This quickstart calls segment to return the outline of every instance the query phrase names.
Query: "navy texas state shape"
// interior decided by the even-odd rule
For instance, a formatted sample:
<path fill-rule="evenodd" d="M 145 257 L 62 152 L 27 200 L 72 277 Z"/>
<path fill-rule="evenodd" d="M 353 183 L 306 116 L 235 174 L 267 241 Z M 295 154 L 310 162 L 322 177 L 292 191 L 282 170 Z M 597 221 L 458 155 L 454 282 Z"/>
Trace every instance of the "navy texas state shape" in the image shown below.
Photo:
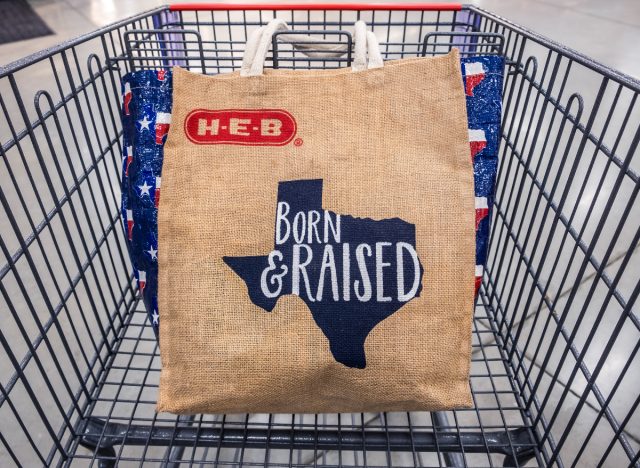
<path fill-rule="evenodd" d="M 375 220 L 338 214 L 322 209 L 322 192 L 323 180 L 280 181 L 278 189 L 274 250 L 267 255 L 234 257 L 226 256 L 222 259 L 247 285 L 249 296 L 253 303 L 268 312 L 272 311 L 279 297 L 296 293 L 306 303 L 316 323 L 328 339 L 335 360 L 349 367 L 362 368 L 366 366 L 364 343 L 371 330 L 421 292 L 423 269 L 415 250 L 415 226 L 398 218 Z"/>

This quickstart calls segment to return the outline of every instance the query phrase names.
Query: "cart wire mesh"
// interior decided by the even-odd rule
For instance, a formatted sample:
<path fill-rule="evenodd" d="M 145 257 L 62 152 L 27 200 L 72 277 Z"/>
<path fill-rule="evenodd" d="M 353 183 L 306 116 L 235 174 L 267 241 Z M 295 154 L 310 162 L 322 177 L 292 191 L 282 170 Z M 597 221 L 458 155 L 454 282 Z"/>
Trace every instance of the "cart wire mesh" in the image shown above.
<path fill-rule="evenodd" d="M 640 83 L 493 14 L 471 6 L 406 4 L 338 5 L 185 5 L 154 9 L 0 68 L 0 251 L 1 326 L 0 331 L 0 466 L 135 466 L 147 464 L 215 466 L 637 466 L 640 452 L 640 357 L 640 326 L 636 302 L 640 288 L 637 270 L 640 233 L 639 174 L 640 109 L 637 104 Z M 473 324 L 471 380 L 474 408 L 442 412 L 300 415 L 269 414 L 176 416 L 155 411 L 160 365 L 158 345 L 136 291 L 119 216 L 119 170 L 121 166 L 120 77 L 132 70 L 180 66 L 209 75 L 238 69 L 248 33 L 275 17 L 283 18 L 295 31 L 351 47 L 351 24 L 363 18 L 379 39 L 384 59 L 437 55 L 458 47 L 462 54 L 500 54 L 506 57 L 501 148 L 490 251 Z M 352 56 L 310 58 L 275 40 L 266 64 L 273 67 L 309 69 L 348 67 Z"/>

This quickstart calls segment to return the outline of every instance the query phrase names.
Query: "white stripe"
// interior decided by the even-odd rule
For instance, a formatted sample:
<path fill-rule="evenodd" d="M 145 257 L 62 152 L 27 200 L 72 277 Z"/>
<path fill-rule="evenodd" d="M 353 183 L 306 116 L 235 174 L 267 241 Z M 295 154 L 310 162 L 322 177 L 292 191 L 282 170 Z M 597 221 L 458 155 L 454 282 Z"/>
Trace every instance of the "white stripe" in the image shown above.
<path fill-rule="evenodd" d="M 156 181 L 155 186 L 156 190 L 160 188 L 161 186 L 161 177 L 156 177 Z"/>
<path fill-rule="evenodd" d="M 484 208 L 488 209 L 488 201 L 486 197 L 475 197 L 475 207 L 476 209 L 480 209 Z"/>
<path fill-rule="evenodd" d="M 486 138 L 484 130 L 480 129 L 470 129 L 468 130 L 469 136 L 469 141 L 485 141 L 486 143 Z"/>
<path fill-rule="evenodd" d="M 483 65 L 481 62 L 473 62 L 471 63 L 466 63 L 464 64 L 465 70 L 465 74 L 468 75 L 473 75 L 484 74 L 485 72 Z"/>
<path fill-rule="evenodd" d="M 156 116 L 156 124 L 170 124 L 171 122 L 171 113 L 158 112 Z"/>
<path fill-rule="evenodd" d="M 146 282 L 146 271 L 144 271 L 138 270 L 138 281 L 141 282 Z"/>
<path fill-rule="evenodd" d="M 130 84 L 131 83 L 127 82 L 125 84 L 125 95 L 131 92 Z"/>
<path fill-rule="evenodd" d="M 481 277 L 483 274 L 483 269 L 484 271 L 483 265 L 476 265 L 475 268 L 475 276 L 477 277 Z"/>

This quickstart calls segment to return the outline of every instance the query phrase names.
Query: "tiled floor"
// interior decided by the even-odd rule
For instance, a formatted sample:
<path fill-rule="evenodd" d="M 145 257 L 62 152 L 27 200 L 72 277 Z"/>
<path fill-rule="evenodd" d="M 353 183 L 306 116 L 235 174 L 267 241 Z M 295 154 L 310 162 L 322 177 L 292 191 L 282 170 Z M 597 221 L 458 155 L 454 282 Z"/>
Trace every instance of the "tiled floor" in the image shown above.
<path fill-rule="evenodd" d="M 636 370 L 640 364 L 637 354 L 623 380 L 617 381 L 631 354 L 635 352 L 640 336 L 636 326 L 626 326 L 614 341 L 610 339 L 618 321 L 625 323 L 621 313 L 620 299 L 628 301 L 634 294 L 640 273 L 640 252 L 633 242 L 639 214 L 635 203 L 629 223 L 629 231 L 623 231 L 605 270 L 613 281 L 622 272 L 617 288 L 621 297 L 610 298 L 601 281 L 593 281 L 593 272 L 589 270 L 578 285 L 566 284 L 561 287 L 548 268 L 543 271 L 543 276 L 550 275 L 554 280 L 546 294 L 550 300 L 556 300 L 554 317 L 545 306 L 529 309 L 523 315 L 521 337 L 532 336 L 533 343 L 541 343 L 542 351 L 521 346 L 532 369 L 531 375 L 540 378 L 542 390 L 551 389 L 548 400 L 540 403 L 553 410 L 563 394 L 568 396 L 551 425 L 559 432 L 574 418 L 573 409 L 586 389 L 586 381 L 580 372 L 572 377 L 575 360 L 570 351 L 563 357 L 566 343 L 561 339 L 551 348 L 539 321 L 555 320 L 561 315 L 570 296 L 573 305 L 561 319 L 569 333 L 575 331 L 574 341 L 584 353 L 584 360 L 590 371 L 602 367 L 596 381 L 606 397 L 613 388 L 618 388 L 608 407 L 619 421 L 629 412 L 637 397 L 640 383 Z M 597 61 L 634 77 L 640 77 L 640 49 L 635 45 L 640 38 L 640 2 L 633 0 L 602 2 L 598 0 L 475 0 L 475 4 L 573 48 Z M 96 28 L 163 3 L 159 0 L 120 1 L 110 0 L 36 0 L 31 3 L 56 34 L 52 36 L 0 46 L 0 62 L 6 64 L 27 54 L 91 31 Z M 579 450 L 591 426 L 597 422 L 599 404 L 593 395 L 588 393 L 587 403 L 575 414 L 574 435 L 567 443 L 564 452 L 569 459 Z M 605 170 L 603 162 L 597 160 L 590 176 L 579 172 L 577 180 L 585 180 L 586 192 L 582 194 L 575 220 L 578 225 L 587 218 L 589 204 L 595 199 L 597 213 L 605 209 L 595 194 L 596 182 Z M 604 227 L 602 236 L 607 239 L 615 234 L 616 219 L 623 215 L 626 201 L 632 196 L 636 185 L 624 186 L 619 197 L 620 203 L 610 207 L 611 221 Z M 610 430 L 592 436 L 581 461 L 589 467 L 590 453 L 600 454 L 611 438 Z M 624 430 L 630 444 L 636 451 L 640 445 L 640 413 L 636 410 Z M 597 85 L 586 80 L 578 85 L 586 103 L 593 99 Z M 628 459 L 618 449 L 609 460 L 609 466 L 621 466 Z M 416 460 L 394 453 L 393 464 L 412 466 Z M 321 463 L 336 462 L 336 452 L 322 453 Z M 607 179 L 602 191 L 605 202 L 612 188 L 613 180 Z M 608 242 L 597 246 L 595 253 L 601 259 Z M 591 338 L 589 325 L 599 323 L 598 332 Z M 253 451 L 246 458 L 264 459 L 262 453 Z M 34 74 L 30 79 L 35 89 L 42 77 Z M 568 206 L 576 201 L 577 193 L 569 191 Z M 492 343 L 492 333 L 483 334 L 481 330 L 478 336 L 487 337 L 487 346 Z M 590 223 L 584 235 L 588 239 L 593 233 Z M 556 383 L 551 383 L 556 368 L 560 369 Z M 439 462 L 425 455 L 424 464 Z M 605 361 L 600 360 L 607 347 L 611 348 Z M 379 419 L 371 418 L 375 424 L 380 424 Z M 537 312 L 538 322 L 533 326 Z"/>

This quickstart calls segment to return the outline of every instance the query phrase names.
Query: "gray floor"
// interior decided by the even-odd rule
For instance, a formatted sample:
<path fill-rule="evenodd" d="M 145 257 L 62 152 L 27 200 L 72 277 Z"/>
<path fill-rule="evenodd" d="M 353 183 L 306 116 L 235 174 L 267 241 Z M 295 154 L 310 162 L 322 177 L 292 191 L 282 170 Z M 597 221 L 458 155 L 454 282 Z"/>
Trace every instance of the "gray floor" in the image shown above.
<path fill-rule="evenodd" d="M 600 62 L 631 76 L 640 77 L 640 50 L 636 43 L 640 38 L 640 2 L 633 0 L 603 2 L 595 0 L 559 0 L 555 1 L 513 0 L 476 0 L 474 4 L 500 15 L 587 55 Z M 124 1 L 102 0 L 85 0 L 47 1 L 37 0 L 30 3 L 56 33 L 52 36 L 0 46 L 0 62 L 6 64 L 25 55 L 93 30 L 98 27 L 163 3 L 155 0 Z M 633 233 L 622 232 L 621 241 L 617 242 L 615 251 L 607 265 L 607 272 L 613 278 L 620 269 L 626 254 L 630 252 L 631 258 L 617 287 L 623 297 L 630 298 L 637 285 L 640 269 L 640 251 L 631 239 Z M 640 339 L 637 331 L 631 327 L 616 341 L 597 383 L 606 390 L 607 383 L 615 380 L 628 360 L 629 355 Z M 578 285 L 573 302 L 580 306 L 584 303 L 589 305 L 580 320 L 586 323 L 595 321 L 601 303 L 606 299 L 607 291 L 599 288 L 590 294 L 591 285 L 585 277 L 585 282 Z M 625 414 L 638 396 L 640 376 L 632 367 L 610 405 L 614 414 Z M 579 413 L 578 421 L 573 425 L 574 435 L 565 450 L 569 455 L 576 451 L 597 415 L 597 404 L 592 402 Z M 568 400 L 576 404 L 585 387 L 585 382 L 578 377 L 568 384 L 569 372 L 560 372 L 559 383 L 548 404 L 552 408 L 564 388 L 568 391 Z M 604 323 L 585 359 L 590 368 L 596 363 L 614 324 L 615 311 L 609 312 Z M 636 410 L 625 431 L 636 451 L 640 442 L 640 413 Z M 589 202 L 594 201 L 595 182 L 587 181 L 587 189 L 577 215 L 579 219 L 586 216 Z M 548 292 L 548 297 L 557 297 L 559 308 L 566 301 L 571 284 L 553 291 L 553 284 Z M 595 453 L 601 453 L 603 444 L 608 444 L 610 433 L 603 433 L 603 437 L 593 437 L 590 449 Z M 526 357 L 532 363 L 535 373 L 544 367 L 543 358 L 530 351 Z M 582 343 L 587 338 L 580 335 L 585 329 L 575 325 L 578 317 L 568 315 L 567 323 L 570 330 L 574 325 L 578 331 L 577 342 Z M 570 405 L 558 415 L 558 426 L 566 424 L 571 416 Z M 582 92 L 587 99 L 595 93 L 595 85 L 585 81 Z M 621 466 L 625 458 L 624 454 L 615 455 L 609 459 L 609 466 Z M 629 222 L 633 231 L 638 226 L 637 202 Z M 414 459 L 403 460 L 401 454 L 394 454 L 394 463 L 411 466 Z M 33 87 L 23 81 L 22 86 L 37 88 L 42 77 L 34 75 L 31 79 Z M 534 326 L 530 317 L 523 321 L 524 334 Z M 622 215 L 622 207 L 612 206 L 613 219 Z M 257 462 L 264 458 L 262 452 L 252 452 L 251 459 Z M 474 339 L 480 339 L 483 325 L 479 320 L 479 330 Z M 551 353 L 551 363 L 557 362 L 558 356 Z M 335 458 L 335 453 L 322 454 L 329 459 Z M 543 375 L 543 385 L 547 384 L 548 375 Z M 589 457 L 581 459 L 588 466 Z M 633 161 L 638 170 L 638 157 Z"/>

